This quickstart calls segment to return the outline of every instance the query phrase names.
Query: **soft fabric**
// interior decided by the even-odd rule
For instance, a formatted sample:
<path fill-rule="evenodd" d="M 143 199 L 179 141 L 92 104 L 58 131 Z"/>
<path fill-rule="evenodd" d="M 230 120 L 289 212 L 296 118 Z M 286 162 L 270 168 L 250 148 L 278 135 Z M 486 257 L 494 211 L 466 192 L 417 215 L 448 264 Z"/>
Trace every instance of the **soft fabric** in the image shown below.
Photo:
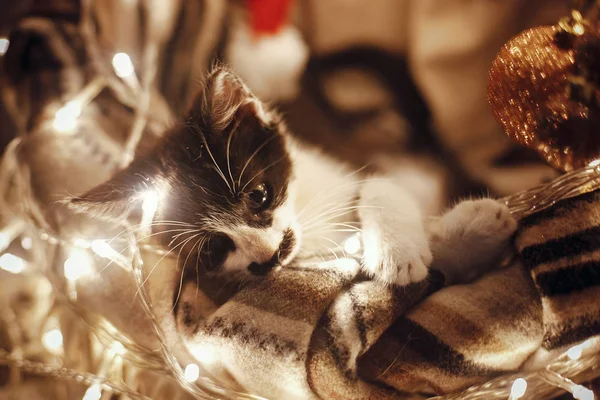
<path fill-rule="evenodd" d="M 593 192 L 563 203 L 555 207 L 534 215 L 523 221 L 516 242 L 517 247 L 534 281 L 541 298 L 544 329 L 543 346 L 550 350 L 574 343 L 600 332 L 600 254 L 600 192 Z"/>
<path fill-rule="evenodd" d="M 600 268 L 594 259 L 597 255 L 600 192 L 562 202 L 550 210 L 533 216 L 524 221 L 516 240 L 527 267 L 518 260 L 489 274 L 472 284 L 447 287 L 427 297 L 441 285 L 435 273 L 425 282 L 404 288 L 385 287 L 356 275 L 357 263 L 347 259 L 323 263 L 309 263 L 277 272 L 267 279 L 249 284 L 221 306 L 208 310 L 204 307 L 212 295 L 198 297 L 195 283 L 188 283 L 183 291 L 177 325 L 189 350 L 202 362 L 207 354 L 213 354 L 203 366 L 250 392 L 272 398 L 320 398 L 329 399 L 402 398 L 403 392 L 450 393 L 510 371 L 517 371 L 530 356 L 540 349 L 550 350 L 579 341 L 600 332 L 597 298 Z M 215 299 L 213 305 L 223 301 Z"/>

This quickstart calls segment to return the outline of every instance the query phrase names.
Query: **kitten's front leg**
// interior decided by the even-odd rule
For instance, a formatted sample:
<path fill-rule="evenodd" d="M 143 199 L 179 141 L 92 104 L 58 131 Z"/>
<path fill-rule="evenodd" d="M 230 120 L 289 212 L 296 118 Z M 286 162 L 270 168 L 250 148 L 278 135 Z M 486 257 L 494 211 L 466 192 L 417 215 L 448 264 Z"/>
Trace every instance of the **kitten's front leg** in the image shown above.
<path fill-rule="evenodd" d="M 446 284 L 467 283 L 473 280 L 497 265 L 504 251 L 510 249 L 509 244 L 510 239 L 517 227 L 517 223 L 505 205 L 491 199 L 481 199 L 479 200 L 467 200 L 460 203 L 441 217 L 428 221 L 427 226 L 434 258 L 432 268 L 439 270 L 443 273 L 446 279 Z"/>
<path fill-rule="evenodd" d="M 387 179 L 374 179 L 369 181 L 360 189 L 359 214 L 361 221 L 364 252 L 363 265 L 364 271 L 376 279 L 385 283 L 404 286 L 425 279 L 428 274 L 428 267 L 433 260 L 424 226 L 420 208 L 414 199 L 398 185 Z"/>

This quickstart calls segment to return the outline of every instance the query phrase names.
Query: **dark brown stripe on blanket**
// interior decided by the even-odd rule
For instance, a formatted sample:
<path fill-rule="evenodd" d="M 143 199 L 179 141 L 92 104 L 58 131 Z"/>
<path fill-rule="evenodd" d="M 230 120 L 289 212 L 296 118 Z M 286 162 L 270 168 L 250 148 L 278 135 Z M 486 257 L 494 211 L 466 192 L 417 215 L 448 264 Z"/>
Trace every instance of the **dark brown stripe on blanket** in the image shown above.
<path fill-rule="evenodd" d="M 345 346 L 338 344 L 339 338 L 343 337 L 343 334 L 337 326 L 333 324 L 332 319 L 329 313 L 325 313 L 318 324 L 327 328 L 324 330 L 327 347 L 330 351 L 338 370 L 341 371 L 345 378 L 352 381 L 357 379 L 357 376 L 348 370 L 348 361 L 350 358 L 350 354 Z"/>
<path fill-rule="evenodd" d="M 486 375 L 495 372 L 489 368 L 479 365 L 468 359 L 461 353 L 442 342 L 434 335 L 420 325 L 409 319 L 401 317 L 389 327 L 377 344 L 386 342 L 389 344 L 388 340 L 403 341 L 405 346 L 409 348 L 420 356 L 421 360 L 404 360 L 410 364 L 413 361 L 417 363 L 426 362 L 455 375 L 461 376 L 470 375 Z"/>
<path fill-rule="evenodd" d="M 201 328 L 202 333 L 209 336 L 220 337 L 245 346 L 251 346 L 268 352 L 282 358 L 293 357 L 294 361 L 301 361 L 305 360 L 306 354 L 300 350 L 295 342 L 284 339 L 272 333 L 268 334 L 241 322 L 229 322 L 221 317 L 216 317 L 208 324 Z"/>
<path fill-rule="evenodd" d="M 593 317 L 589 316 L 581 316 L 566 321 L 559 324 L 550 324 L 546 325 L 547 332 L 542 343 L 542 346 L 547 349 L 552 349 L 576 343 L 590 337 L 600 333 L 600 321 L 597 316 Z"/>
<path fill-rule="evenodd" d="M 363 317 L 365 310 L 364 306 L 360 303 L 356 297 L 356 294 L 350 290 L 348 294 L 351 302 L 352 310 L 356 325 L 358 331 L 361 344 L 361 349 L 365 349 L 367 345 L 367 327 Z"/>
<path fill-rule="evenodd" d="M 543 220 L 555 219 L 566 214 L 576 214 L 579 207 L 585 207 L 584 203 L 593 204 L 597 202 L 600 197 L 600 192 L 591 192 L 577 197 L 578 198 L 573 198 L 562 200 L 552 207 L 534 214 L 524 219 L 519 222 L 520 230 L 526 230 L 531 227 L 539 224 Z"/>
<path fill-rule="evenodd" d="M 569 266 L 568 268 L 538 274 L 535 278 L 542 296 L 551 296 L 568 294 L 574 291 L 579 291 L 594 286 L 600 285 L 600 261 L 593 261 L 581 264 Z"/>
<path fill-rule="evenodd" d="M 521 254 L 528 268 L 532 269 L 541 264 L 553 261 L 566 257 L 570 257 L 600 249 L 600 227 L 595 227 L 558 239 L 549 241 L 542 244 L 527 247 L 521 250 Z"/>

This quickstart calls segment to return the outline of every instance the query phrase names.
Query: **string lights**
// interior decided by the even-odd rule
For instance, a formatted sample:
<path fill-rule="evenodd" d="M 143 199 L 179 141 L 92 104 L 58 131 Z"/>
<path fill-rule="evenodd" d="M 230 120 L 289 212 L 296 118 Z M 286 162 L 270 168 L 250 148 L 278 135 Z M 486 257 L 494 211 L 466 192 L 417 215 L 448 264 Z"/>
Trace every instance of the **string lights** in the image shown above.
<path fill-rule="evenodd" d="M 21 249 L 34 252 L 39 238 L 48 246 L 62 246 L 69 250 L 67 258 L 60 261 L 62 277 L 76 294 L 75 283 L 101 269 L 94 254 L 118 265 L 133 273 L 138 283 L 143 282 L 143 272 L 140 252 L 144 243 L 136 241 L 147 235 L 154 217 L 164 201 L 159 190 L 153 188 L 139 194 L 142 199 L 142 218 L 139 231 L 127 233 L 125 241 L 129 241 L 131 254 L 123 254 L 113 247 L 113 242 L 102 239 L 88 240 L 81 238 L 59 238 L 37 230 L 28 214 L 4 226 L 0 234 L 0 269 L 13 274 L 29 273 L 35 266 L 38 273 L 41 269 L 17 255 L 6 251 L 15 240 L 20 240 Z M 259 399 L 259 397 L 224 389 L 218 382 L 203 376 L 197 363 L 189 363 L 183 367 L 170 349 L 152 308 L 149 297 L 143 285 L 139 285 L 141 306 L 151 322 L 160 345 L 160 352 L 131 342 L 104 319 L 83 320 L 91 329 L 90 339 L 104 345 L 104 358 L 109 359 L 122 358 L 141 368 L 158 371 L 169 380 L 175 381 L 196 399 L 215 397 L 241 399 Z M 597 367 L 600 363 L 598 340 L 594 338 L 572 347 L 545 369 L 520 376 L 500 377 L 485 384 L 471 388 L 464 393 L 446 396 L 447 399 L 507 398 L 515 400 L 525 397 L 534 398 L 540 393 L 546 393 L 548 385 L 568 391 L 578 400 L 594 400 L 594 393 L 586 387 L 574 382 L 570 378 Z M 522 217 L 550 206 L 561 199 L 599 188 L 600 160 L 595 160 L 586 168 L 566 175 L 546 186 L 512 196 L 505 200 L 515 216 Z M 101 369 L 95 374 L 75 371 L 22 359 L 17 352 L 9 353 L 0 349 L 0 363 L 12 365 L 24 371 L 89 384 L 82 400 L 100 400 L 105 395 L 121 393 L 132 399 L 148 399 L 123 383 L 107 379 L 107 373 Z M 133 98 L 138 100 L 136 122 L 123 152 L 124 166 L 131 160 L 145 123 L 153 74 L 138 80 L 133 62 L 128 54 L 120 52 L 112 56 L 113 71 L 133 93 Z M 59 134 L 70 134 L 76 132 L 79 121 L 87 106 L 112 82 L 109 77 L 96 77 L 82 91 L 60 107 L 51 111 L 53 129 Z M 65 345 L 62 328 L 57 319 L 52 319 L 40 339 L 45 349 L 54 354 L 63 354 Z M 342 246 L 346 254 L 352 256 L 359 254 L 363 247 L 360 234 L 356 233 L 344 241 Z M 213 363 L 218 355 L 208 350 L 195 356 L 202 365 Z M 139 71 L 157 68 L 152 54 L 144 57 L 150 65 L 143 64 Z M 9 40 L 0 36 L 0 57 L 8 50 Z M 3 157 L 18 158 L 8 150 Z M 355 268 L 357 264 L 349 260 L 348 268 Z M 587 375 L 591 380 L 600 373 Z M 69 301 L 77 297 L 66 296 Z"/>
<path fill-rule="evenodd" d="M 200 370 L 197 364 L 194 363 L 190 363 L 185 367 L 184 372 L 184 378 L 186 381 L 191 383 L 197 381 L 200 375 Z"/>
<path fill-rule="evenodd" d="M 517 400 L 521 398 L 525 395 L 527 388 L 527 382 L 525 379 L 521 378 L 517 378 L 513 383 L 511 387 L 510 393 L 509 400 Z"/>
<path fill-rule="evenodd" d="M 9 39 L 4 37 L 0 37 L 0 56 L 3 56 L 8 50 L 10 43 Z"/>
<path fill-rule="evenodd" d="M 104 78 L 95 78 L 73 99 L 68 102 L 58 110 L 56 111 L 52 125 L 55 131 L 61 134 L 70 134 L 74 133 L 77 126 L 77 121 L 86 105 L 90 103 L 102 90 L 106 86 L 106 82 Z"/>
<path fill-rule="evenodd" d="M 42 336 L 42 342 L 45 348 L 50 351 L 54 353 L 58 353 L 62 349 L 63 343 L 63 337 L 61 331 L 57 327 L 46 332 Z"/>
<path fill-rule="evenodd" d="M 19 274 L 23 272 L 26 268 L 26 262 L 21 258 L 10 253 L 4 253 L 0 258 L 0 268 L 5 271 L 15 274 Z"/>
<path fill-rule="evenodd" d="M 355 255 L 361 250 L 362 246 L 361 238 L 360 237 L 360 233 L 356 233 L 346 239 L 343 245 L 344 250 L 345 254 L 350 255 Z"/>

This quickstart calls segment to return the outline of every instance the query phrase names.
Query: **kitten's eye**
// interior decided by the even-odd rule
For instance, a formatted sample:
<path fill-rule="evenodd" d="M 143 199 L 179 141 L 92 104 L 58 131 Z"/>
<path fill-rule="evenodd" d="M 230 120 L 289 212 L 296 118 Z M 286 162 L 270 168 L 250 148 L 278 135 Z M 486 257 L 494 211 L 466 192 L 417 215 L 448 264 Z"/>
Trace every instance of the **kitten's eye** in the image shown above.
<path fill-rule="evenodd" d="M 270 188 L 267 184 L 262 183 L 258 185 L 249 193 L 248 198 L 249 200 L 248 205 L 251 210 L 256 213 L 261 212 L 265 210 L 270 206 L 272 199 L 272 194 Z"/>

